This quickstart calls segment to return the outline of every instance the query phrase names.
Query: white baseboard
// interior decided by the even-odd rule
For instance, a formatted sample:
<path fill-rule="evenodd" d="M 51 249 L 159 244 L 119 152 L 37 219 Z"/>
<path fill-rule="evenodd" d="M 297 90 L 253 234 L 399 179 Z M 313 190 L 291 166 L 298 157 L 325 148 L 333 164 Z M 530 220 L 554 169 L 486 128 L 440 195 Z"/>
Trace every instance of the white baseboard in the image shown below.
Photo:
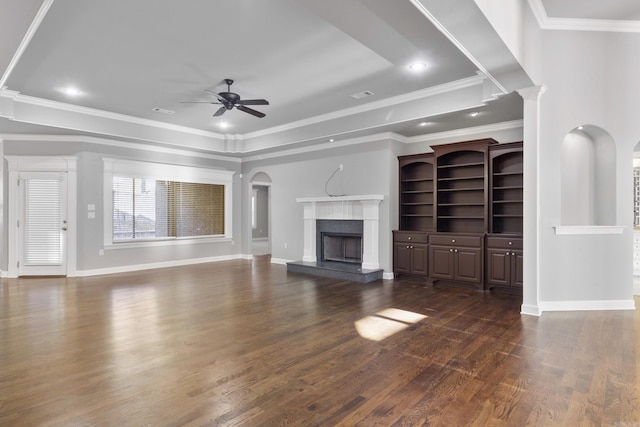
<path fill-rule="evenodd" d="M 382 275 L 383 280 L 389 280 L 394 279 L 394 273 L 392 272 L 383 272 L 383 277 Z"/>
<path fill-rule="evenodd" d="M 129 265 L 97 269 L 85 270 L 80 270 L 76 271 L 75 277 L 86 277 L 90 276 L 111 274 L 160 268 L 199 264 L 204 263 L 224 261 L 238 259 L 252 259 L 252 255 L 235 254 L 233 255 L 229 255 L 212 257 L 178 260 L 143 264 Z"/>
<path fill-rule="evenodd" d="M 636 310 L 635 302 L 632 298 L 627 300 L 600 300 L 578 301 L 540 301 L 538 307 L 540 313 L 547 311 L 592 311 L 615 310 Z"/>
<path fill-rule="evenodd" d="M 538 317 L 541 315 L 541 311 L 538 306 L 528 305 L 523 304 L 522 306 L 521 304 L 521 314 L 529 315 Z"/>
<path fill-rule="evenodd" d="M 271 257 L 271 263 L 274 264 L 285 265 L 289 262 L 292 262 L 292 260 L 276 258 Z"/>

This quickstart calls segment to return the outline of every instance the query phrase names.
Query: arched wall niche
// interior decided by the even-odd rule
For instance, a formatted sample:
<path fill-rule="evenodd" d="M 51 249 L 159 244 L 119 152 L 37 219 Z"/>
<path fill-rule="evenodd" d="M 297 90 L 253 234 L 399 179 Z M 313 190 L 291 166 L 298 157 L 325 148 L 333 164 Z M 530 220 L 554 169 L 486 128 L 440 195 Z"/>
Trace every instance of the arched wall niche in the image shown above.
<path fill-rule="evenodd" d="M 605 130 L 593 125 L 584 125 L 571 130 L 565 137 L 562 144 L 561 175 L 561 226 L 611 226 L 616 224 L 616 148 L 614 140 Z"/>

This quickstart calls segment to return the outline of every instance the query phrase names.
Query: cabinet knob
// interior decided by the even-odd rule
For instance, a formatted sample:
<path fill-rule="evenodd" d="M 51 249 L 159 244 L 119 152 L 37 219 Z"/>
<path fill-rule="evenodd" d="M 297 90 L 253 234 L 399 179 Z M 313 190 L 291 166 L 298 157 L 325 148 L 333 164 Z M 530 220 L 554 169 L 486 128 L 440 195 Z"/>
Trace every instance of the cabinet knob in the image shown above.
<path fill-rule="evenodd" d="M 517 255 L 513 252 L 510 254 L 513 256 Z"/>
<path fill-rule="evenodd" d="M 410 247 L 411 246 L 407 245 L 406 248 L 409 249 Z"/>
<path fill-rule="evenodd" d="M 453 252 L 453 249 L 450 249 L 450 252 Z"/>
<path fill-rule="evenodd" d="M 452 239 L 452 243 L 455 243 L 457 241 L 454 239 Z"/>
<path fill-rule="evenodd" d="M 510 245 L 514 244 L 510 241 L 507 243 Z"/>
<path fill-rule="evenodd" d="M 457 248 L 456 250 L 455 248 L 454 252 L 458 252 Z"/>
<path fill-rule="evenodd" d="M 408 240 L 412 240 L 412 237 L 410 236 L 409 235 Z"/>
<path fill-rule="evenodd" d="M 507 250 L 506 255 L 510 255 L 510 252 L 508 251 Z"/>

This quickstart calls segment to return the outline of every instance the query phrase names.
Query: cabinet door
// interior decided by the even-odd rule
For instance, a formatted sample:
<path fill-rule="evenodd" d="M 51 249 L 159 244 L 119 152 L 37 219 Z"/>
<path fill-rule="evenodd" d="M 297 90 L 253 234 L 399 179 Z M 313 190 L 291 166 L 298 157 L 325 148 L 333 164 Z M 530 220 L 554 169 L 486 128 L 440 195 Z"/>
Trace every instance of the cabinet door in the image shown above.
<path fill-rule="evenodd" d="M 402 243 L 394 243 L 394 273 L 399 274 L 405 273 L 407 274 L 411 273 L 411 250 L 408 244 Z"/>
<path fill-rule="evenodd" d="M 456 259 L 456 266 L 455 279 L 475 283 L 482 283 L 482 264 L 483 258 L 481 249 L 469 248 L 456 248 L 454 251 Z"/>
<path fill-rule="evenodd" d="M 431 245 L 429 248 L 429 269 L 431 278 L 454 280 L 454 253 L 452 248 L 448 247 Z"/>
<path fill-rule="evenodd" d="M 487 249 L 487 282 L 489 285 L 500 286 L 509 286 L 511 282 L 510 266 L 513 260 L 509 250 L 503 249 Z"/>
<path fill-rule="evenodd" d="M 412 261 L 412 272 L 416 274 L 422 274 L 427 275 L 428 271 L 428 249 L 427 245 L 418 244 L 414 244 L 411 249 Z"/>
<path fill-rule="evenodd" d="M 512 286 L 522 288 L 523 284 L 523 251 L 514 250 L 513 249 L 511 259 L 512 257 L 511 270 Z"/>

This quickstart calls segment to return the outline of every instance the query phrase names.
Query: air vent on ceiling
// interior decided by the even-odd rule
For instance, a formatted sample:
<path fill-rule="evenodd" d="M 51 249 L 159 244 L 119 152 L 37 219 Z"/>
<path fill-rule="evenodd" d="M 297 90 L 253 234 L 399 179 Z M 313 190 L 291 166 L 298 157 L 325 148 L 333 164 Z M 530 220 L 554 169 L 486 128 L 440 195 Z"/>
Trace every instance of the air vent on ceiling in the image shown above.
<path fill-rule="evenodd" d="M 355 99 L 360 99 L 366 97 L 375 95 L 374 94 L 374 93 L 370 91 L 365 91 L 357 93 L 356 93 L 349 96 Z"/>
<path fill-rule="evenodd" d="M 170 115 L 175 113 L 175 111 L 165 109 L 156 107 L 156 108 L 151 109 L 156 112 Z"/>

